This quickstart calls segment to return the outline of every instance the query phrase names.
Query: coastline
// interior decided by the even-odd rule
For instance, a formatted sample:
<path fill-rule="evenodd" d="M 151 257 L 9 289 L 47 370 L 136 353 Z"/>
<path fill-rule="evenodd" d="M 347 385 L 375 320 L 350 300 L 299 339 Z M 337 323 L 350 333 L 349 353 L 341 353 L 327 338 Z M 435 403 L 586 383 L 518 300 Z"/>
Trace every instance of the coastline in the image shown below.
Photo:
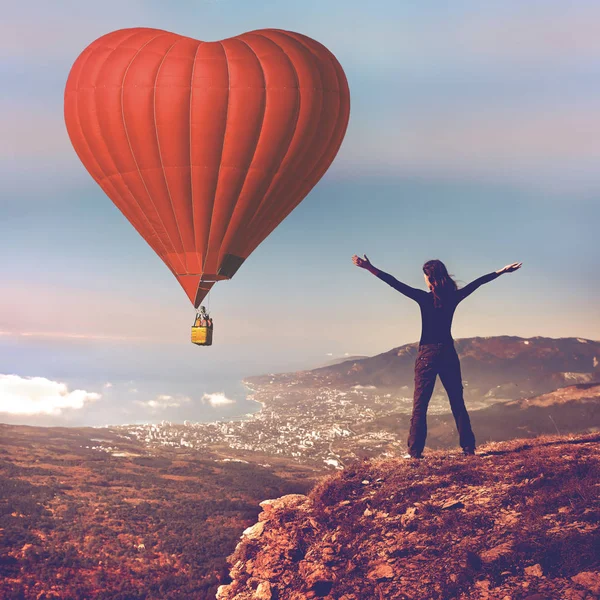
<path fill-rule="evenodd" d="M 250 392 L 246 397 L 246 400 L 250 400 L 259 403 L 263 409 L 266 406 L 265 403 L 255 397 L 257 390 L 253 388 L 251 384 L 246 381 L 248 380 L 241 380 L 241 384 Z"/>
<path fill-rule="evenodd" d="M 266 404 L 256 398 L 256 391 L 246 380 L 242 379 L 239 383 L 249 392 L 244 396 L 244 401 L 251 401 L 260 404 L 260 408 L 254 412 L 240 414 L 227 417 L 222 417 L 218 422 L 228 422 L 249 421 L 253 420 L 255 416 L 262 412 L 266 405 Z"/>

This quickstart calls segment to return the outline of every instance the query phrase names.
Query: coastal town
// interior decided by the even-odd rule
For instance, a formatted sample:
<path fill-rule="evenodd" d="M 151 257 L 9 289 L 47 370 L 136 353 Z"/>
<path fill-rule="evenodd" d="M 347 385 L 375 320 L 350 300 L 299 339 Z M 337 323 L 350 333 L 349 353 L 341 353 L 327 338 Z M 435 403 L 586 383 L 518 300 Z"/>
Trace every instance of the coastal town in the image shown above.
<path fill-rule="evenodd" d="M 250 398 L 263 404 L 260 411 L 243 416 L 240 420 L 177 424 L 166 421 L 158 424 L 133 425 L 113 428 L 150 446 L 182 447 L 197 450 L 230 450 L 231 461 L 242 455 L 244 460 L 253 455 L 281 457 L 303 463 L 325 465 L 333 469 L 341 469 L 350 460 L 369 454 L 392 456 L 404 449 L 404 440 L 389 432 L 365 431 L 365 424 L 387 415 L 401 411 L 409 412 L 412 400 L 408 397 L 394 396 L 389 392 L 381 394 L 372 386 L 357 386 L 349 392 L 326 388 L 303 388 L 299 391 L 293 384 L 273 382 L 266 386 L 253 387 L 249 382 L 244 382 L 250 391 Z"/>

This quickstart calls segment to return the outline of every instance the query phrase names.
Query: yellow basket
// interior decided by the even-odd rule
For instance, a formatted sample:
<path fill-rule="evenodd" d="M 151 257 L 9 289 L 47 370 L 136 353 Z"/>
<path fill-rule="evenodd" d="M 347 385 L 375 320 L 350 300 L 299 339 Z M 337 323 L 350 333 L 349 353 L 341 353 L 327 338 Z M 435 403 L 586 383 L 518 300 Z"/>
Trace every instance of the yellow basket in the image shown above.
<path fill-rule="evenodd" d="M 208 346 L 212 345 L 212 341 L 213 331 L 212 327 L 202 326 L 192 326 L 191 331 L 191 340 L 193 344 L 204 346 Z"/>

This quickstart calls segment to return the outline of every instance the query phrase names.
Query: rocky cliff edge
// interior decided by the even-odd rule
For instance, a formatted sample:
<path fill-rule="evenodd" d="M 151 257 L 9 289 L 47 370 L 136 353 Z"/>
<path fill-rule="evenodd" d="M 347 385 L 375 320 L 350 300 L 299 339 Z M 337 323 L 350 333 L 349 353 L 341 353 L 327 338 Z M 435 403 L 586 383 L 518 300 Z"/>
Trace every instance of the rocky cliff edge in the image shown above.
<path fill-rule="evenodd" d="M 429 452 L 423 460 L 392 459 L 357 462 L 346 469 L 321 480 L 307 496 L 295 494 L 263 501 L 258 522 L 244 531 L 235 551 L 229 558 L 230 580 L 217 591 L 218 600 L 302 600 L 312 598 L 344 600 L 452 600 L 490 599 L 495 600 L 589 600 L 600 597 L 600 434 L 552 437 L 489 444 L 478 449 L 478 455 L 469 457 L 446 451 Z"/>

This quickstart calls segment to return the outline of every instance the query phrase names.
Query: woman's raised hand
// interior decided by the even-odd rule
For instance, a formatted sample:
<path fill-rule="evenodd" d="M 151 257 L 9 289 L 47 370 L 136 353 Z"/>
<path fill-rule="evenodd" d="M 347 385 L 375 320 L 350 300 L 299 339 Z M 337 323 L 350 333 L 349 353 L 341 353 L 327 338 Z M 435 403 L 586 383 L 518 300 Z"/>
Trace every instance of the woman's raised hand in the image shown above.
<path fill-rule="evenodd" d="M 358 255 L 354 255 L 352 258 L 353 263 L 359 267 L 367 269 L 372 268 L 372 265 L 366 254 L 363 254 L 364 258 L 360 258 Z"/>
<path fill-rule="evenodd" d="M 498 273 L 502 274 L 503 273 L 509 273 L 513 272 L 517 270 L 522 266 L 522 262 L 518 262 L 507 265 L 498 271 Z"/>

